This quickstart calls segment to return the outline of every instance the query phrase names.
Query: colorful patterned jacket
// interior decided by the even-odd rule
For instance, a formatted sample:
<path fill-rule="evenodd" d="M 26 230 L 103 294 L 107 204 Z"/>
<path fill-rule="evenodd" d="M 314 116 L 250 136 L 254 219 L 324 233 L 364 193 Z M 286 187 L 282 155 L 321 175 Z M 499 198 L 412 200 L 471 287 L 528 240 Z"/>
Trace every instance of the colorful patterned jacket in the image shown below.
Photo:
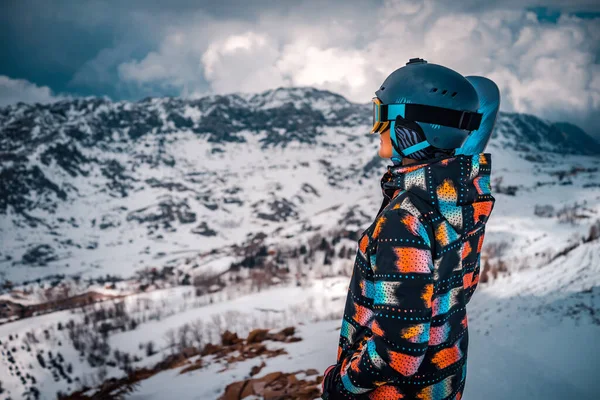
<path fill-rule="evenodd" d="M 404 166 L 389 166 L 381 181 L 384 200 L 376 219 L 362 234 L 360 238 L 342 323 L 338 353 L 338 372 L 328 390 L 331 399 L 423 399 L 427 400 L 460 399 L 465 385 L 468 338 L 466 306 L 478 284 L 480 269 L 480 256 L 486 225 L 495 201 L 490 192 L 491 155 L 487 152 L 476 155 L 461 155 L 424 161 Z"/>

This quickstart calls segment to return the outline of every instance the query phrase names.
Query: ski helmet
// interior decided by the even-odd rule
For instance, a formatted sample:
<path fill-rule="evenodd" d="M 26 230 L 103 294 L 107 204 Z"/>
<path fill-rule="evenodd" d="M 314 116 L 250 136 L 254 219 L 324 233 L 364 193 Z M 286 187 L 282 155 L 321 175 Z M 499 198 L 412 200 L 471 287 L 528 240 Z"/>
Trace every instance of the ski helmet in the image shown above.
<path fill-rule="evenodd" d="M 431 63 L 419 58 L 413 58 L 404 66 L 391 73 L 376 92 L 376 96 L 373 100 L 373 126 L 371 133 L 381 133 L 390 127 L 393 150 L 392 160 L 396 163 L 400 163 L 402 157 L 429 146 L 441 149 L 459 149 L 471 132 L 479 127 L 483 114 L 478 113 L 479 103 L 478 95 L 474 87 L 464 76 L 449 68 Z M 424 140 L 407 148 L 402 148 L 394 134 L 396 123 L 420 133 Z"/>

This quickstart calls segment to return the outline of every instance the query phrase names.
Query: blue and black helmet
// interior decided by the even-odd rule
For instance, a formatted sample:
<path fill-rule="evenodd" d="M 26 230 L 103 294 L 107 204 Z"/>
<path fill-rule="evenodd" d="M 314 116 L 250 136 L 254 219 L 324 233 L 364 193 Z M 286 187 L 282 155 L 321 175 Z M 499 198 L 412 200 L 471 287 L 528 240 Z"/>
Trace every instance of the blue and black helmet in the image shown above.
<path fill-rule="evenodd" d="M 373 100 L 373 124 L 372 133 L 382 133 L 389 127 L 393 133 L 397 124 L 420 133 L 424 140 L 406 148 L 401 148 L 395 134 L 391 134 L 393 149 L 393 160 L 399 161 L 403 157 L 430 146 L 440 149 L 459 149 L 471 132 L 479 128 L 483 116 L 478 111 L 480 104 L 478 94 L 473 85 L 463 76 L 454 70 L 440 65 L 428 63 L 421 58 L 413 58 L 404 66 L 391 73 L 376 92 L 376 96 Z"/>

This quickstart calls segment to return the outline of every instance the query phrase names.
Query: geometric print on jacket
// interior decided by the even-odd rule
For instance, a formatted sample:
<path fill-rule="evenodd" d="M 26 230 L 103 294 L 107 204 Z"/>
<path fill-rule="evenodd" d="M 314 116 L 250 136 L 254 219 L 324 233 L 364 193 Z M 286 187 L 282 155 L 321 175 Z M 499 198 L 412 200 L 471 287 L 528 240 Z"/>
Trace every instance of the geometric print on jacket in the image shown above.
<path fill-rule="evenodd" d="M 467 305 L 477 286 L 480 273 L 480 254 L 484 238 L 485 225 L 491 213 L 495 200 L 490 191 L 491 154 L 487 153 L 472 155 L 460 155 L 423 161 L 407 165 L 390 166 L 381 179 L 383 202 L 375 220 L 360 236 L 343 318 L 338 351 L 338 362 L 343 365 L 331 391 L 343 399 L 404 399 L 445 400 L 461 398 L 466 380 L 468 340 Z"/>

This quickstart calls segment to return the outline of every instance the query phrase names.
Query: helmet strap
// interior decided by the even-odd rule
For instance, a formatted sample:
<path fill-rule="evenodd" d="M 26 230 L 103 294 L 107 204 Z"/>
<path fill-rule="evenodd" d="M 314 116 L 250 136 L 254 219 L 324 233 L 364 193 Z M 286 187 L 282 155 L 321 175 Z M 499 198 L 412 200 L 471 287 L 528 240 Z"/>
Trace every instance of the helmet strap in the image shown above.
<path fill-rule="evenodd" d="M 404 156 L 406 156 L 422 149 L 430 146 L 430 143 L 426 140 L 423 141 L 415 144 L 405 149 L 401 152 Z"/>
<path fill-rule="evenodd" d="M 392 145 L 392 157 L 390 157 L 390 158 L 394 164 L 395 165 L 400 165 L 402 162 L 402 157 L 400 147 L 397 141 L 397 139 L 395 133 L 395 120 L 391 120 L 390 123 L 390 137 Z"/>

